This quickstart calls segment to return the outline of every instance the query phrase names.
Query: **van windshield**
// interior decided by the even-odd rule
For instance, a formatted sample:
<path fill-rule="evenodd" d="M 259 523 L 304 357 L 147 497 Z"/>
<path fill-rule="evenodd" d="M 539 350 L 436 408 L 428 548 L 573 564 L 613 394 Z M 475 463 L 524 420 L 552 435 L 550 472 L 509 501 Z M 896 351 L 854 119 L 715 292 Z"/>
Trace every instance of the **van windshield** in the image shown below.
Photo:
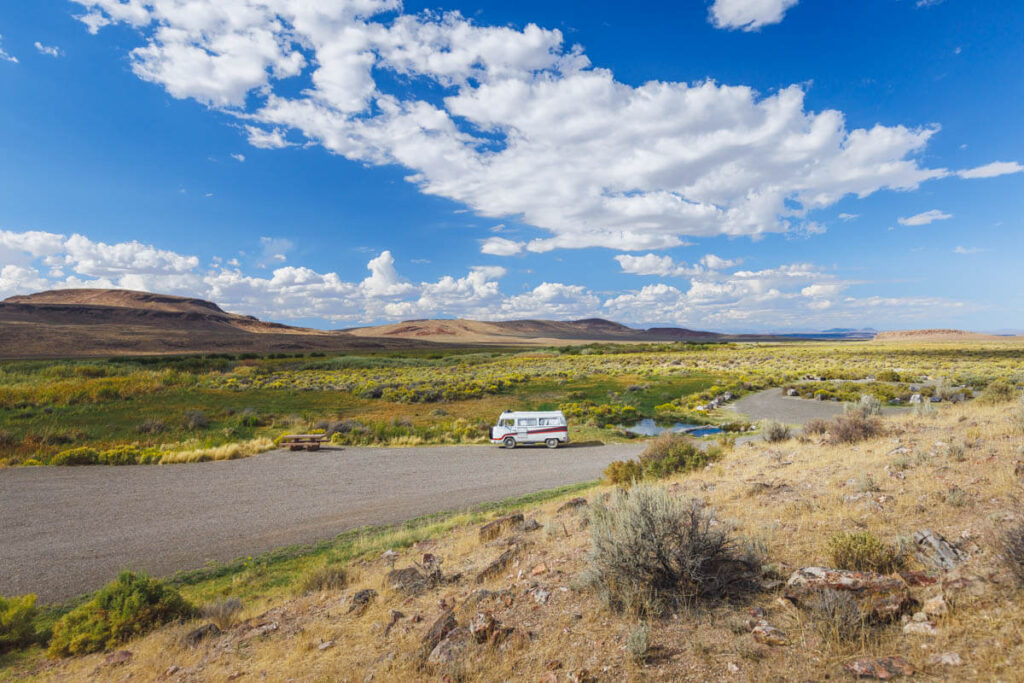
<path fill-rule="evenodd" d="M 500 419 L 497 426 L 506 427 L 510 427 L 514 426 L 514 420 L 509 418 Z"/>

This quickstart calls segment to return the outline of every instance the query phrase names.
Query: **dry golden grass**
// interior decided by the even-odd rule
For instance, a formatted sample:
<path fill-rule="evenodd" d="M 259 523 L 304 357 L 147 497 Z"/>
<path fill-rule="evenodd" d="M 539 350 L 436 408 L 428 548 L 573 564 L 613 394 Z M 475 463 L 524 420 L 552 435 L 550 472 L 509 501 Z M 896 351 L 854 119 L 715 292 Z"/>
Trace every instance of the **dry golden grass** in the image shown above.
<path fill-rule="evenodd" d="M 265 437 L 259 437 L 248 441 L 232 443 L 214 447 L 185 450 L 165 453 L 160 460 L 160 464 L 170 464 L 200 462 L 216 460 L 229 460 L 252 456 L 275 448 L 273 440 Z"/>
<path fill-rule="evenodd" d="M 827 564 L 829 539 L 838 532 L 869 531 L 890 543 L 929 527 L 972 554 L 961 574 L 969 579 L 966 590 L 946 589 L 950 612 L 936 619 L 937 635 L 905 635 L 899 624 L 868 629 L 862 637 L 844 643 L 824 632 L 806 613 L 784 600 L 780 588 L 767 589 L 747 603 L 681 610 L 668 618 L 649 621 L 651 646 L 644 661 L 637 661 L 624 646 L 638 621 L 606 610 L 595 595 L 575 588 L 574 580 L 585 567 L 589 539 L 579 512 L 556 512 L 562 500 L 529 510 L 525 517 L 543 524 L 534 532 L 508 532 L 496 541 L 480 543 L 476 526 L 458 528 L 400 553 L 392 565 L 401 568 L 422 560 L 423 552 L 442 557 L 444 573 L 463 577 L 413 597 L 398 595 L 383 585 L 392 562 L 383 558 L 354 562 L 346 589 L 280 600 L 270 607 L 251 608 L 240 616 L 279 627 L 266 635 L 243 638 L 238 627 L 191 650 L 181 645 L 182 636 L 203 622 L 167 628 L 131 643 L 132 662 L 115 668 L 102 664 L 102 654 L 55 663 L 39 671 L 38 678 L 76 680 L 540 680 L 551 671 L 558 682 L 585 670 L 597 680 L 820 680 L 847 677 L 841 666 L 855 656 L 901 655 L 926 677 L 946 680 L 1022 680 L 1024 671 L 1024 594 L 1013 586 L 994 556 L 996 533 L 1022 514 L 1023 485 L 1013 471 L 1024 443 L 1021 419 L 1011 407 L 942 406 L 935 416 L 886 418 L 887 434 L 852 446 L 794 439 L 771 445 L 760 442 L 740 446 L 701 472 L 665 481 L 675 495 L 700 498 L 714 507 L 723 525 L 764 548 L 769 561 L 786 577 L 794 568 Z M 478 609 L 516 630 L 503 647 L 471 643 L 457 667 L 421 668 L 414 653 L 445 606 L 454 606 L 459 625 L 466 625 Z M 768 622 L 784 631 L 790 643 L 780 647 L 755 642 L 742 623 L 753 605 L 766 609 Z M 518 559 L 506 570 L 479 586 L 473 579 L 484 566 L 507 548 L 509 533 L 522 539 Z M 361 617 L 347 613 L 347 599 L 361 588 L 376 588 L 380 598 Z M 512 599 L 487 601 L 474 608 L 465 604 L 475 589 L 508 590 Z M 942 653 L 958 653 L 964 665 L 952 668 L 933 662 Z M 912 589 L 923 600 L 939 590 L 939 586 Z M 545 604 L 535 599 L 537 587 L 551 593 Z M 404 614 L 385 636 L 394 609 Z M 531 574 L 541 563 L 548 571 Z"/>

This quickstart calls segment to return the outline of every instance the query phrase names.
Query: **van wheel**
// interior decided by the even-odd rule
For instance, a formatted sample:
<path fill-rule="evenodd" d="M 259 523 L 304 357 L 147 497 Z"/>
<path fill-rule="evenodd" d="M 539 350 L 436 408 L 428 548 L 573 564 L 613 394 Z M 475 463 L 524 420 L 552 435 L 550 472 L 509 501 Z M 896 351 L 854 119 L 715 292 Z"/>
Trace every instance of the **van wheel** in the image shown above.
<path fill-rule="evenodd" d="M 515 438 L 511 436 L 506 436 L 503 441 L 503 446 L 506 448 L 515 448 L 516 444 Z"/>
<path fill-rule="evenodd" d="M 546 440 L 546 445 L 549 449 L 553 449 L 558 448 L 559 444 L 559 440 L 555 438 L 551 438 Z"/>

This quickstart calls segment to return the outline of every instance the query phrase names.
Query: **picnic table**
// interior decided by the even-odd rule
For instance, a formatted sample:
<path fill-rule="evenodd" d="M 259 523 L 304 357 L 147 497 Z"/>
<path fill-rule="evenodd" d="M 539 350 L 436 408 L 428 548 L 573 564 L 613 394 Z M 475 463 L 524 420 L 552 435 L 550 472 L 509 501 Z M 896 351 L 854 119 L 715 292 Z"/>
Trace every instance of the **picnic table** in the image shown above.
<path fill-rule="evenodd" d="M 290 451 L 302 450 L 307 450 L 312 451 L 319 450 L 320 444 L 327 441 L 327 437 L 323 434 L 295 434 L 291 435 L 286 435 L 281 438 L 281 446 L 287 446 Z"/>

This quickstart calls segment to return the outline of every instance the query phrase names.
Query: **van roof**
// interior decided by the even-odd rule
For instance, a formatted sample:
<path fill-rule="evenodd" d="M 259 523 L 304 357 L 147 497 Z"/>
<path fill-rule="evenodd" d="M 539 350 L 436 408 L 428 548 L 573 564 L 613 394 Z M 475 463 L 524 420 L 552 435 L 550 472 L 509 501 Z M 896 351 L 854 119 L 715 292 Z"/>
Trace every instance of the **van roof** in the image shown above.
<path fill-rule="evenodd" d="M 535 417 L 546 416 L 564 416 L 561 410 L 549 411 L 515 411 L 507 410 L 502 413 L 502 417 L 511 415 L 518 416 Z"/>

